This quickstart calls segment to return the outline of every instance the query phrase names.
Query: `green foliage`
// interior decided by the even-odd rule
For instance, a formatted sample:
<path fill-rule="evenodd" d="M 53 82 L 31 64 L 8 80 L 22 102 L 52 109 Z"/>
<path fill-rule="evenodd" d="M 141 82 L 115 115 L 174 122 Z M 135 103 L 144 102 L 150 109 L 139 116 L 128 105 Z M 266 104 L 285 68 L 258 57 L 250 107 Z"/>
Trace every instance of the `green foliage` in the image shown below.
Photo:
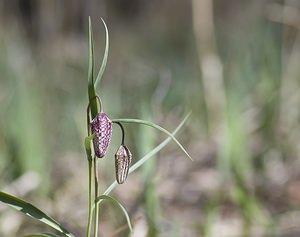
<path fill-rule="evenodd" d="M 89 98 L 90 106 L 92 117 L 94 117 L 98 114 L 99 110 L 97 103 L 95 87 L 94 82 L 94 50 L 93 35 L 91 19 L 89 16 L 89 59 L 88 78 L 88 94 Z"/>
<path fill-rule="evenodd" d="M 94 134 L 91 135 L 86 137 L 84 142 L 86 153 L 88 160 L 92 160 L 92 155 L 91 142 L 94 136 Z"/>
<path fill-rule="evenodd" d="M 53 228 L 66 236 L 70 237 L 74 237 L 74 235 L 72 234 L 64 227 L 51 217 L 36 207 L 29 203 L 21 199 L 8 194 L 3 192 L 0 192 L 0 201 L 6 204 L 28 216 L 45 224 Z"/>
<path fill-rule="evenodd" d="M 47 232 L 43 233 L 32 234 L 24 236 L 25 237 L 59 237 L 59 236 L 52 233 L 45 233 Z"/>
<path fill-rule="evenodd" d="M 101 18 L 102 21 L 105 28 L 106 41 L 104 54 L 101 66 L 98 73 L 95 83 L 95 87 L 97 88 L 97 85 L 100 84 L 101 80 L 103 76 L 104 71 L 106 67 L 108 57 L 109 45 L 109 38 L 108 29 L 104 20 Z"/>
<path fill-rule="evenodd" d="M 101 204 L 100 203 L 101 200 L 106 200 L 110 201 L 120 208 L 122 211 L 127 221 L 128 226 L 131 232 L 133 231 L 132 226 L 129 215 L 128 214 L 126 210 L 120 202 L 112 197 L 107 195 L 100 195 L 100 196 L 96 198 L 95 203 L 95 205 Z"/>
<path fill-rule="evenodd" d="M 168 131 L 160 126 L 156 124 L 151 122 L 138 119 L 130 119 L 124 118 L 126 119 L 114 119 L 111 121 L 115 122 L 132 123 L 134 123 L 149 126 L 154 128 L 162 132 L 163 132 L 173 139 L 173 140 L 180 148 L 186 155 L 191 161 L 192 159 L 191 157 L 185 149 L 175 137 Z"/>

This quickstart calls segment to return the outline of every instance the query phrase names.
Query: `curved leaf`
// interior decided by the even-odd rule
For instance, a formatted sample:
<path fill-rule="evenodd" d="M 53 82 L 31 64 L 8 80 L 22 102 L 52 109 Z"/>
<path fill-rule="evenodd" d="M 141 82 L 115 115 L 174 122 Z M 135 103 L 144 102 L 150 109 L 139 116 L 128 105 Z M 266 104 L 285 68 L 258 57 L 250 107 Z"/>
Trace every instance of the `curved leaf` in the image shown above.
<path fill-rule="evenodd" d="M 108 29 L 104 20 L 103 19 L 102 17 L 101 19 L 105 28 L 105 34 L 106 38 L 105 49 L 103 58 L 101 66 L 98 73 L 97 77 L 95 81 L 95 87 L 97 87 L 97 86 L 101 81 L 104 71 L 106 67 L 108 57 L 109 47 L 109 36 Z"/>
<path fill-rule="evenodd" d="M 129 174 L 136 170 L 137 169 L 141 166 L 148 160 L 153 156 L 159 152 L 161 150 L 171 141 L 171 137 L 168 137 L 151 151 L 143 157 L 137 162 L 129 169 Z M 176 134 L 182 127 L 185 123 L 189 117 L 191 113 L 189 113 L 182 121 L 172 133 L 172 136 L 175 136 Z M 103 194 L 106 195 L 108 194 L 118 185 L 116 181 L 114 181 L 105 191 Z"/>
<path fill-rule="evenodd" d="M 173 140 L 181 149 L 187 156 L 188 158 L 192 160 L 191 156 L 188 153 L 178 140 L 168 131 L 160 126 L 154 123 L 148 121 L 137 119 L 114 119 L 111 121 L 116 122 L 131 123 L 135 123 L 144 125 L 152 127 L 162 132 L 163 132 L 173 139 Z M 191 114 L 190 112 L 188 116 Z"/>
<path fill-rule="evenodd" d="M 95 205 L 99 205 L 99 203 L 103 200 L 108 200 L 112 202 L 118 206 L 123 212 L 126 218 L 128 226 L 131 232 L 133 231 L 132 226 L 129 215 L 128 214 L 126 210 L 121 203 L 112 197 L 107 195 L 100 195 L 100 197 L 99 195 L 95 201 Z"/>
<path fill-rule="evenodd" d="M 74 235 L 70 233 L 70 232 L 55 220 L 39 209 L 31 204 L 21 199 L 3 192 L 0 192 L 0 201 L 23 213 L 28 216 L 41 222 L 55 229 L 61 233 L 69 237 L 74 237 Z"/>
<path fill-rule="evenodd" d="M 45 233 L 47 232 L 43 233 L 30 234 L 23 237 L 59 237 L 59 236 L 52 233 L 47 233 L 49 232 Z"/>
<path fill-rule="evenodd" d="M 88 78 L 88 92 L 90 107 L 92 115 L 92 118 L 94 118 L 97 114 L 99 110 L 96 98 L 96 95 L 94 83 L 94 52 L 93 33 L 91 19 L 89 16 L 89 59 Z"/>

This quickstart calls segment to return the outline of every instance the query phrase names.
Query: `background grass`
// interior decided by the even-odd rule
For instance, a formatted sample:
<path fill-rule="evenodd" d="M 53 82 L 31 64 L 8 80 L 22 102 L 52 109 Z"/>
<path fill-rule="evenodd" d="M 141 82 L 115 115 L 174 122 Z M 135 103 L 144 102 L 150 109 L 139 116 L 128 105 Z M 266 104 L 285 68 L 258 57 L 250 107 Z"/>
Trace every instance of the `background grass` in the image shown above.
<path fill-rule="evenodd" d="M 110 52 L 106 71 L 98 91 L 102 97 L 104 108 L 111 118 L 128 117 L 151 120 L 171 130 L 177 125 L 183 116 L 192 110 L 192 117 L 186 129 L 177 136 L 196 161 L 189 162 L 175 145 L 170 145 L 140 171 L 131 174 L 125 184 L 117 188 L 113 193 L 129 211 L 132 218 L 136 236 L 198 236 L 290 236 L 299 234 L 300 215 L 299 148 L 299 54 L 300 44 L 298 35 L 300 5 L 294 1 L 220 1 L 195 1 L 163 0 L 146 1 L 142 0 L 126 1 L 64 1 L 2 0 L 0 7 L 0 188 L 42 206 L 63 223 L 72 223 L 71 228 L 79 237 L 85 227 L 87 212 L 87 170 L 83 144 L 87 98 L 88 43 L 87 38 L 88 16 L 92 15 L 94 34 L 96 65 L 101 65 L 105 39 L 100 17 L 104 18 L 110 30 Z M 149 128 L 126 125 L 127 144 L 133 154 L 134 163 L 165 137 Z M 19 236 L 42 228 L 2 207 L 0 211 L 0 236 Z M 127 236 L 127 230 L 119 229 L 125 222 L 114 207 L 104 204 L 101 219 L 100 231 L 103 236 Z M 101 191 L 114 180 L 114 165 L 113 156 L 119 145 L 119 130 L 115 128 L 107 159 L 100 161 Z"/>

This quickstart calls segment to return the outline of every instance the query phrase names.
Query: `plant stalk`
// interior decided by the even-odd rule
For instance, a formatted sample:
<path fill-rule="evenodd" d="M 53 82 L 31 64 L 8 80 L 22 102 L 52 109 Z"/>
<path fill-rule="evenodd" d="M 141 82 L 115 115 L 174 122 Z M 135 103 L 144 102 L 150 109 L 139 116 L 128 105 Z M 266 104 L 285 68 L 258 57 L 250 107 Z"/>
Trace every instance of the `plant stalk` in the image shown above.
<path fill-rule="evenodd" d="M 99 206 L 96 202 L 96 200 L 98 196 L 98 174 L 97 161 L 97 157 L 94 157 L 94 177 L 95 193 L 95 202 L 94 200 L 95 206 L 95 211 L 94 228 L 94 237 L 98 237 L 98 233 L 99 219 Z"/>
<path fill-rule="evenodd" d="M 91 235 L 91 229 L 93 213 L 93 206 L 92 189 L 92 160 L 90 159 L 88 159 L 89 178 L 89 208 L 88 223 L 86 237 L 90 237 Z"/>

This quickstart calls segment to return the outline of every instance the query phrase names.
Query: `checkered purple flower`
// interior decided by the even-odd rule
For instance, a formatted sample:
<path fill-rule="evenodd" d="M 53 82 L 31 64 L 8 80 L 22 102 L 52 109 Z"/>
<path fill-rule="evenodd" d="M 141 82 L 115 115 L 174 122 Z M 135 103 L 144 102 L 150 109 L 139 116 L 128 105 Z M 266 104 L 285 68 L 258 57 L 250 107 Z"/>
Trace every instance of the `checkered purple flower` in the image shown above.
<path fill-rule="evenodd" d="M 100 113 L 91 121 L 90 125 L 92 133 L 96 133 L 93 139 L 93 143 L 96 156 L 100 158 L 104 157 L 109 146 L 112 135 L 112 122 L 109 118 L 106 113 Z"/>
<path fill-rule="evenodd" d="M 120 184 L 124 183 L 128 175 L 129 168 L 131 163 L 132 155 L 128 148 L 124 145 L 121 145 L 117 151 L 115 155 L 115 161 L 116 175 L 116 179 L 119 184 Z"/>

